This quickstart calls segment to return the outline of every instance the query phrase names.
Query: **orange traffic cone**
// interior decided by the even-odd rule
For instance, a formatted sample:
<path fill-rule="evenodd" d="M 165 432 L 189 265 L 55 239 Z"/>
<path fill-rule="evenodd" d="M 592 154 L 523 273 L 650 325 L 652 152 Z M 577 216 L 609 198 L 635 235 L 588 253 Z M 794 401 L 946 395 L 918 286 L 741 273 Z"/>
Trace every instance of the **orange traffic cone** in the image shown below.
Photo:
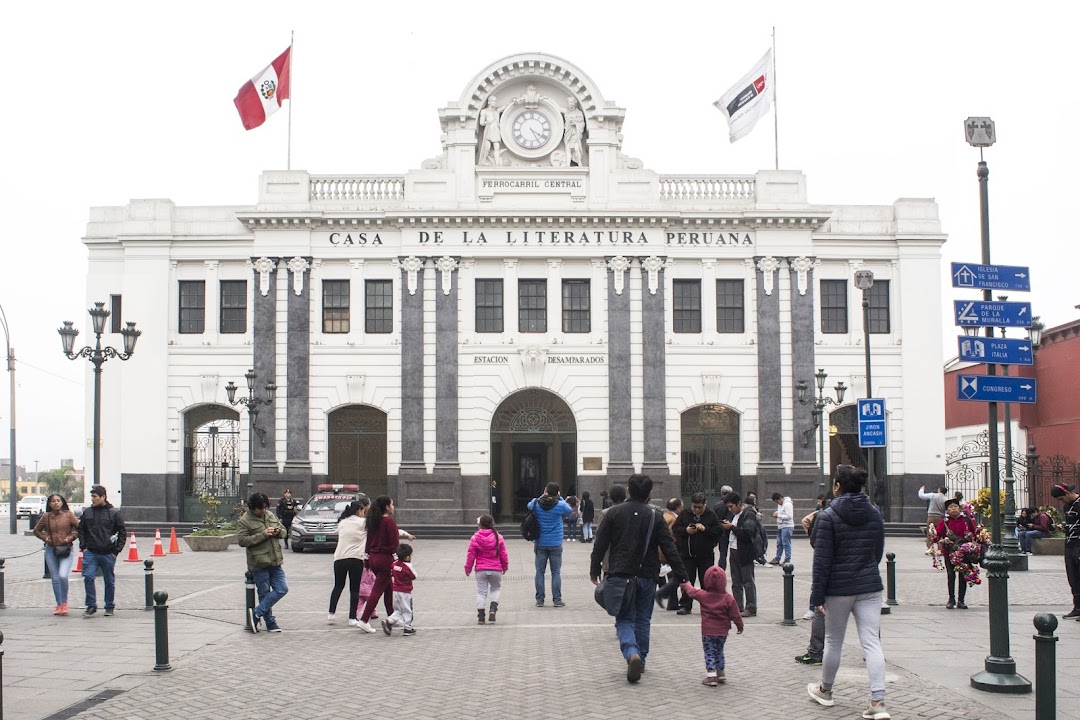
<path fill-rule="evenodd" d="M 78 556 L 77 563 L 73 571 L 77 573 L 82 572 L 83 566 L 83 552 L 84 551 L 80 550 Z"/>
<path fill-rule="evenodd" d="M 168 554 L 181 554 L 181 551 L 179 547 L 175 527 L 171 528 L 170 546 Z"/>
<path fill-rule="evenodd" d="M 155 537 L 154 546 L 151 557 L 166 557 L 162 543 L 160 530 L 155 530 Z"/>
<path fill-rule="evenodd" d="M 125 562 L 140 562 L 138 555 L 135 533 L 132 531 L 130 539 L 129 552 L 128 556 L 125 560 Z"/>

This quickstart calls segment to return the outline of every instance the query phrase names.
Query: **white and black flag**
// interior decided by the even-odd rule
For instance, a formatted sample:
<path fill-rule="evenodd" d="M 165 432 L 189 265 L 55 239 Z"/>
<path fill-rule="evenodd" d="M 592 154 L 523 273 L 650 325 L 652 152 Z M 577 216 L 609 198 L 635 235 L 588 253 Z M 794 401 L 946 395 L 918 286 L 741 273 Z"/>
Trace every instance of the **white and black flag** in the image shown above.
<path fill-rule="evenodd" d="M 754 127 L 758 119 L 765 115 L 773 104 L 774 92 L 774 72 L 771 48 L 752 69 L 713 104 L 728 117 L 730 142 L 733 142 L 747 135 Z"/>

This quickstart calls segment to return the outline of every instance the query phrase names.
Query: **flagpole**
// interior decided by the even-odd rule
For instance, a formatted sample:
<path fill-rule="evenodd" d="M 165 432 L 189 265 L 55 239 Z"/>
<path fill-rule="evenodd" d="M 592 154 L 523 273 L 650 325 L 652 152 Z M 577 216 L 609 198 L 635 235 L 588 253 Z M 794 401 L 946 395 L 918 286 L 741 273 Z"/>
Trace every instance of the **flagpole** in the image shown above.
<path fill-rule="evenodd" d="M 293 71 L 294 65 L 293 61 L 294 37 L 294 31 L 290 31 L 289 75 L 289 101 L 287 141 L 287 171 L 291 171 L 291 119 L 292 115 L 291 111 L 293 103 L 293 80 L 294 76 Z"/>
<path fill-rule="evenodd" d="M 776 54 L 775 31 L 775 25 L 772 28 L 772 67 L 773 96 L 774 112 L 774 155 L 775 169 L 779 170 L 778 149 L 778 98 L 776 78 Z"/>

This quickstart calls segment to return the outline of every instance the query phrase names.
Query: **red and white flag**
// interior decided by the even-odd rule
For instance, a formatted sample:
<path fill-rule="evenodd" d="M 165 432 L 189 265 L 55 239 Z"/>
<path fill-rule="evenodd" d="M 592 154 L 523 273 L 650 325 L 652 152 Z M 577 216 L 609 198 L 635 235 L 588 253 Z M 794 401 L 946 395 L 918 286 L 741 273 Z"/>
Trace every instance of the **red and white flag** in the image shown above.
<path fill-rule="evenodd" d="M 773 104 L 774 94 L 774 70 L 772 62 L 771 48 L 752 69 L 713 104 L 726 115 L 729 123 L 729 138 L 732 143 L 748 134 L 752 130 L 758 119 L 765 115 Z"/>
<path fill-rule="evenodd" d="M 290 72 L 291 46 L 269 65 L 241 87 L 234 101 L 244 126 L 248 130 L 258 127 L 281 107 L 281 103 L 290 97 Z"/>

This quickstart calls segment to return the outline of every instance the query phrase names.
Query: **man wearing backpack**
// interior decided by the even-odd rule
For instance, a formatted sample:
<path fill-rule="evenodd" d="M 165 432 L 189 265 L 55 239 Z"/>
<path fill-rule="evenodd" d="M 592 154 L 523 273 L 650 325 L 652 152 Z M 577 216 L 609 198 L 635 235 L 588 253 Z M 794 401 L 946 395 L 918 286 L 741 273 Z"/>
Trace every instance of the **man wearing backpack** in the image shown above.
<path fill-rule="evenodd" d="M 550 560 L 553 604 L 556 608 L 564 607 L 561 590 L 561 573 L 564 517 L 572 513 L 572 509 L 560 495 L 560 488 L 557 483 L 551 482 L 546 485 L 544 494 L 528 503 L 528 509 L 535 515 L 539 528 L 539 537 L 534 541 L 536 607 L 543 607 L 545 600 L 545 571 Z"/>
<path fill-rule="evenodd" d="M 732 491 L 725 499 L 725 504 L 733 515 L 733 519 L 722 523 L 723 528 L 730 531 L 729 548 L 729 573 L 732 583 L 731 591 L 743 617 L 756 617 L 757 597 L 754 569 L 754 561 L 762 552 L 760 536 L 760 525 L 756 511 L 752 506 L 744 504 L 741 497 Z"/>

